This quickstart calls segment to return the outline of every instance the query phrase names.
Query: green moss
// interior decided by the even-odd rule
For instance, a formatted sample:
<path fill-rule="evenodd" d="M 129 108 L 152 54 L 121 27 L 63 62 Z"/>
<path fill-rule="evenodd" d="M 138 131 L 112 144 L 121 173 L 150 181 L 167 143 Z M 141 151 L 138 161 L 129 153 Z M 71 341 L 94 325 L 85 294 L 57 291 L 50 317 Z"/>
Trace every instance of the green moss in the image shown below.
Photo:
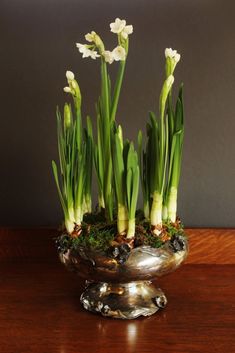
<path fill-rule="evenodd" d="M 82 246 L 98 250 L 104 250 L 104 251 L 110 246 L 110 242 L 114 239 L 117 233 L 116 224 L 104 224 L 106 223 L 94 224 L 93 225 L 84 223 L 82 225 L 83 230 L 80 236 L 76 238 L 73 239 L 73 247 L 75 250 L 78 246 Z"/>

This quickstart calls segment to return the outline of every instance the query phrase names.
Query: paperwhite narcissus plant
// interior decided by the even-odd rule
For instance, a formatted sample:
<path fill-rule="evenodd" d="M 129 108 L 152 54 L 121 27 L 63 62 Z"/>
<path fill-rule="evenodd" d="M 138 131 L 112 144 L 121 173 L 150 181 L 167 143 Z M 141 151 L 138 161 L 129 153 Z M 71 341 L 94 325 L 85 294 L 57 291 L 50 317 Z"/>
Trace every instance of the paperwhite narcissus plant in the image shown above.
<path fill-rule="evenodd" d="M 85 134 L 82 133 L 81 102 L 81 94 L 79 86 L 72 71 L 67 70 L 66 75 L 68 86 L 64 88 L 65 93 L 70 93 L 73 99 L 73 109 L 71 104 L 65 103 L 63 117 L 58 107 L 57 110 L 58 145 L 60 169 L 58 169 L 56 163 L 52 162 L 53 171 L 59 196 L 64 214 L 64 222 L 68 233 L 72 234 L 76 225 L 81 228 L 84 212 L 91 212 L 90 204 L 91 186 L 92 163 L 91 162 L 93 154 L 91 142 L 92 138 L 92 131 L 90 119 L 91 118 L 87 117 L 87 127 L 84 128 Z"/>
<path fill-rule="evenodd" d="M 177 64 L 180 60 L 180 54 L 171 48 L 165 48 L 166 66 L 166 75 L 161 91 L 158 110 L 156 114 L 150 112 L 150 120 L 147 125 L 146 145 L 143 147 L 142 131 L 138 136 L 138 155 L 133 143 L 123 139 L 121 126 L 116 125 L 116 115 L 124 74 L 129 44 L 129 36 L 133 31 L 133 25 L 126 25 L 126 21 L 117 18 L 110 25 L 111 32 L 117 34 L 117 45 L 112 51 L 106 49 L 102 39 L 95 31 L 85 34 L 86 44 L 77 43 L 76 45 L 83 58 L 89 57 L 93 59 L 100 58 L 101 72 L 101 92 L 96 105 L 97 125 L 97 137 L 93 139 L 91 118 L 87 117 L 87 128 L 83 130 L 81 115 L 81 95 L 79 86 L 72 71 L 66 71 L 67 86 L 63 90 L 73 98 L 74 108 L 67 102 L 64 108 L 64 124 L 62 124 L 61 114 L 57 111 L 59 149 L 61 168 L 61 180 L 59 179 L 56 165 L 53 161 L 53 169 L 58 190 L 65 216 L 65 224 L 67 231 L 71 234 L 81 227 L 84 213 L 92 211 L 91 199 L 92 171 L 94 161 L 98 184 L 98 196 L 99 208 L 104 215 L 107 222 L 113 222 L 116 216 L 118 233 L 132 239 L 135 235 L 135 218 L 140 176 L 143 194 L 145 219 L 149 222 L 151 234 L 159 236 L 166 223 L 170 222 L 174 225 L 176 221 L 177 201 L 177 194 L 180 175 L 184 129 L 183 95 L 181 86 L 178 95 L 176 105 L 173 107 L 172 89 L 174 82 L 174 71 Z M 120 62 L 114 83 L 109 72 L 109 65 L 116 61 Z M 80 158 L 75 158 L 77 152 Z M 62 182 L 60 191 L 60 180 Z"/>

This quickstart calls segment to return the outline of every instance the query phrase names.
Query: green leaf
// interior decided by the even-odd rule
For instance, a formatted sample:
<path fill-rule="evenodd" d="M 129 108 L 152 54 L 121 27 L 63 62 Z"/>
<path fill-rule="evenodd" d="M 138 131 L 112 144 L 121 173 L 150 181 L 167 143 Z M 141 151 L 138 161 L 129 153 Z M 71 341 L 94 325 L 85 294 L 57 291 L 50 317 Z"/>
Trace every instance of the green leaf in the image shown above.
<path fill-rule="evenodd" d="M 140 172 L 142 184 L 143 186 L 143 157 L 142 153 L 143 147 L 143 134 L 141 130 L 139 130 L 138 137 L 138 156 L 139 160 Z"/>
<path fill-rule="evenodd" d="M 130 212 L 131 210 L 132 191 L 132 169 L 130 168 L 127 169 L 126 177 L 126 181 L 127 197 L 127 205 L 129 214 L 129 218 L 131 218 Z"/>
<path fill-rule="evenodd" d="M 138 196 L 139 184 L 139 167 L 137 164 L 136 166 L 133 170 L 132 168 L 133 183 L 132 194 L 131 211 L 131 218 L 134 218 L 135 216 L 136 209 Z"/>
<path fill-rule="evenodd" d="M 114 121 L 116 115 L 118 103 L 120 95 L 121 88 L 123 80 L 125 69 L 126 61 L 120 61 L 119 68 L 118 72 L 114 89 L 114 92 L 112 100 L 111 113 L 111 121 Z"/>
<path fill-rule="evenodd" d="M 123 181 L 124 175 L 124 171 L 123 150 L 123 143 L 121 135 L 117 132 L 119 131 L 117 129 L 112 139 L 112 148 L 113 168 L 115 184 L 115 188 L 117 200 L 119 204 L 125 205 L 125 194 Z"/>
<path fill-rule="evenodd" d="M 58 193 L 61 204 L 65 217 L 65 219 L 68 215 L 67 206 L 66 208 L 65 202 L 62 195 L 59 183 L 58 173 L 57 166 L 54 160 L 52 162 L 52 168 L 55 181 L 57 188 Z"/>

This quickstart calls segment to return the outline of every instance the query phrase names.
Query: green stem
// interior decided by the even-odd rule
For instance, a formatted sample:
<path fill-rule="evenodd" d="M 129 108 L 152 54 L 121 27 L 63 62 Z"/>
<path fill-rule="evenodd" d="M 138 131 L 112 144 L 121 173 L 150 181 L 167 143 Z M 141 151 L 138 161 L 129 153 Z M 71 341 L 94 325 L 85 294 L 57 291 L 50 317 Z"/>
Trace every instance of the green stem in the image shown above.
<path fill-rule="evenodd" d="M 110 117 L 109 94 L 109 85 L 108 80 L 107 65 L 103 58 L 101 61 L 101 69 L 102 91 L 102 103 L 103 107 L 102 112 L 102 134 L 104 141 L 103 146 L 103 150 L 98 152 L 103 156 L 104 176 L 103 189 L 104 187 L 103 193 L 105 205 L 105 214 L 108 221 L 112 221 L 113 217 L 112 210 L 113 205 L 112 194 L 112 164 L 111 157 L 110 134 L 111 126 L 110 121 Z"/>
<path fill-rule="evenodd" d="M 108 82 L 107 65 L 103 58 L 102 60 L 101 58 L 101 76 L 103 92 L 102 91 L 103 95 L 104 110 L 103 112 L 106 120 L 108 121 L 109 119 L 110 110 L 109 107 L 109 97 Z"/>
<path fill-rule="evenodd" d="M 163 199 L 161 194 L 157 192 L 154 192 L 153 197 L 152 205 L 151 209 L 150 218 L 151 225 L 154 226 L 162 225 L 162 203 Z"/>
<path fill-rule="evenodd" d="M 117 110 L 118 103 L 120 95 L 121 88 L 123 80 L 125 69 L 126 61 L 121 61 L 119 68 L 119 69 L 115 86 L 114 91 L 112 102 L 111 116 L 110 120 L 114 122 L 115 118 Z"/>
<path fill-rule="evenodd" d="M 74 222 L 69 219 L 65 218 L 65 226 L 68 233 L 71 234 L 74 230 L 74 226 L 75 226 Z"/>
<path fill-rule="evenodd" d="M 128 225 L 127 238 L 129 238 L 129 239 L 135 236 L 135 218 L 131 219 L 129 219 Z"/>
<path fill-rule="evenodd" d="M 144 213 L 145 219 L 149 219 L 150 215 L 149 206 L 149 202 L 147 199 L 144 203 Z"/>
<path fill-rule="evenodd" d="M 99 209 L 101 210 L 103 208 L 104 210 L 105 206 L 103 195 L 99 195 L 98 198 Z"/>
<path fill-rule="evenodd" d="M 83 213 L 82 206 L 77 206 L 74 212 L 75 214 L 75 221 L 78 226 L 81 226 L 82 221 L 83 217 Z"/>
<path fill-rule="evenodd" d="M 119 234 L 123 234 L 127 231 L 128 225 L 128 214 L 127 209 L 124 205 L 118 204 L 118 208 L 117 223 L 118 232 Z"/>
<path fill-rule="evenodd" d="M 167 221 L 168 217 L 168 209 L 166 204 L 163 204 L 162 213 L 162 219 L 165 221 Z"/>
<path fill-rule="evenodd" d="M 65 217 L 65 226 L 69 234 L 70 234 L 74 231 L 75 223 L 76 223 L 74 214 L 74 210 L 75 209 L 72 208 L 68 209 L 68 215 L 69 216 Z"/>
<path fill-rule="evenodd" d="M 177 188 L 173 186 L 170 188 L 168 199 L 168 218 L 174 223 L 176 220 L 177 202 Z"/>

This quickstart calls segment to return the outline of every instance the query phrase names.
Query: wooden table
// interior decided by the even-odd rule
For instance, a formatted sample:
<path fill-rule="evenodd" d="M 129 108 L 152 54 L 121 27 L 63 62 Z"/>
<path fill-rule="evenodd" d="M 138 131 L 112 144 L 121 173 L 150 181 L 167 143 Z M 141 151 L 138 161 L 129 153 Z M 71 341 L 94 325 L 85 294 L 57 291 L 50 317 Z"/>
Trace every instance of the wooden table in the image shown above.
<path fill-rule="evenodd" d="M 52 230 L 17 230 L 1 229 L 0 235 L 0 353 L 24 353 L 36 352 L 45 353 L 87 353 L 98 352 L 128 353 L 132 352 L 201 353 L 211 352 L 216 353 L 235 353 L 235 273 L 234 248 L 235 230 L 188 230 L 191 240 L 191 254 L 187 263 L 174 273 L 159 279 L 159 284 L 168 297 L 168 304 L 165 309 L 151 317 L 127 321 L 108 319 L 89 313 L 82 309 L 79 303 L 79 296 L 82 290 L 82 282 L 73 274 L 67 272 L 59 262 L 53 247 L 52 238 L 56 232 Z M 207 236 L 216 238 L 214 242 L 215 247 L 207 257 L 201 256 L 204 263 L 200 263 L 197 241 L 201 244 L 202 255 Z M 223 259 L 221 246 L 223 238 L 229 256 Z M 227 248 L 227 239 L 231 244 Z"/>

